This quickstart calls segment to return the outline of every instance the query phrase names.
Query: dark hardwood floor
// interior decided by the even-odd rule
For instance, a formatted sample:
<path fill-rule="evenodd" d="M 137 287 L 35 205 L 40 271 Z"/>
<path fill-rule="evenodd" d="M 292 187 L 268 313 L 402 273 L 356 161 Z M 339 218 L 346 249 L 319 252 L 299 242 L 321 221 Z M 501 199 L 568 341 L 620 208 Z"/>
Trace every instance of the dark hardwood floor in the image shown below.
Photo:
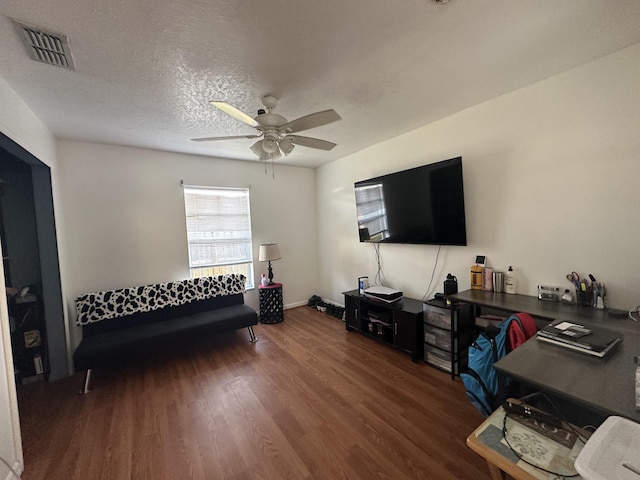
<path fill-rule="evenodd" d="M 485 462 L 464 445 L 467 435 L 484 420 L 465 398 L 462 382 L 423 363 L 412 363 L 409 355 L 353 332 L 346 332 L 342 321 L 304 306 L 286 312 L 284 323 L 255 326 L 259 342 L 249 345 L 246 329 L 149 358 L 136 364 L 94 374 L 92 392 L 85 396 L 76 394 L 83 382 L 80 374 L 64 380 L 21 386 L 18 390 L 25 463 L 24 480 L 91 479 L 235 479 L 298 479 L 490 479 Z"/>

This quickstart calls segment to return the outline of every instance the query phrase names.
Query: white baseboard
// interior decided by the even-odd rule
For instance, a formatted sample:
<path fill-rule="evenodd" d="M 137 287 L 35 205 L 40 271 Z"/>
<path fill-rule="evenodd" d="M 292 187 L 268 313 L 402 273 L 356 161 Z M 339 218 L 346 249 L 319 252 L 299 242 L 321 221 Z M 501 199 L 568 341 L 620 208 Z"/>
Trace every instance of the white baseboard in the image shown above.
<path fill-rule="evenodd" d="M 300 301 L 302 302 L 297 302 L 285 305 L 284 307 L 285 311 L 287 309 L 294 308 L 307 305 L 307 302 L 305 301 Z"/>

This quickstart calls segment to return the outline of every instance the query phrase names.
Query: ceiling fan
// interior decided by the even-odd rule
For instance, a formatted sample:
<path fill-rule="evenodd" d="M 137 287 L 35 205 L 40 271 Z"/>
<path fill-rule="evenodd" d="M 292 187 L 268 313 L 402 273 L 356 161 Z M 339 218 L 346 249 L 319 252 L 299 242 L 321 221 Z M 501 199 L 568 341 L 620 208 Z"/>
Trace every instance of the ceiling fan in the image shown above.
<path fill-rule="evenodd" d="M 258 110 L 258 115 L 253 118 L 227 102 L 215 101 L 209 102 L 215 107 L 239 121 L 255 128 L 259 133 L 252 135 L 242 135 L 232 136 L 195 138 L 190 140 L 198 142 L 248 138 L 246 139 L 261 138 L 249 148 L 262 160 L 273 160 L 289 155 L 296 145 L 323 150 L 330 150 L 337 145 L 331 142 L 314 138 L 291 134 L 328 124 L 341 119 L 339 115 L 332 109 L 310 114 L 291 121 L 273 111 L 277 105 L 278 99 L 272 95 L 264 95 L 261 100 L 265 109 Z"/>

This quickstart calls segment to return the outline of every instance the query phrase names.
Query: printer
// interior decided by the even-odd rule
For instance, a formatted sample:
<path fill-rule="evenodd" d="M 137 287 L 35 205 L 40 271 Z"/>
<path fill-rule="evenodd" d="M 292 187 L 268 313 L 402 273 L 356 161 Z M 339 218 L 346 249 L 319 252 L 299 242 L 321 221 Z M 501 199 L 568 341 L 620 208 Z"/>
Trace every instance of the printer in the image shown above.
<path fill-rule="evenodd" d="M 369 298 L 376 300 L 380 300 L 388 303 L 392 303 L 401 299 L 403 295 L 402 291 L 393 289 L 388 287 L 380 286 L 373 286 L 364 290 L 364 295 Z"/>

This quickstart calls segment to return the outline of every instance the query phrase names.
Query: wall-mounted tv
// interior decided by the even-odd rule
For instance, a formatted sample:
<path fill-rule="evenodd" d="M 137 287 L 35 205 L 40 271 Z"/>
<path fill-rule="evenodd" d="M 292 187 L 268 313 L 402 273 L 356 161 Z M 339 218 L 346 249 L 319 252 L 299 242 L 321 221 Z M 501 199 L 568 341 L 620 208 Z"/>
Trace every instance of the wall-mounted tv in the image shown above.
<path fill-rule="evenodd" d="M 461 156 L 450 159 L 354 183 L 355 191 L 358 227 L 361 242 L 447 245 L 467 245 L 466 231 L 462 163 Z"/>

